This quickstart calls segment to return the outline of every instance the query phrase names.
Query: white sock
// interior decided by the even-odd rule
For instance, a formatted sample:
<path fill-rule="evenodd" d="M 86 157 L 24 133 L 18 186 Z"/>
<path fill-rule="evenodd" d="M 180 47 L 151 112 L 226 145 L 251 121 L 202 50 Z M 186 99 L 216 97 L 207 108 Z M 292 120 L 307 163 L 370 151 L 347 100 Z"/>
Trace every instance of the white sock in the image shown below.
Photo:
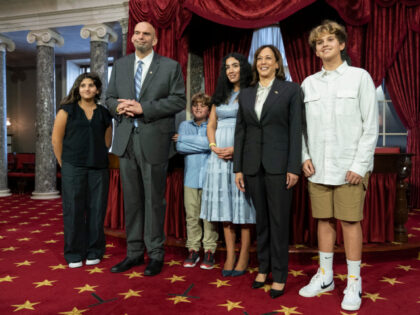
<path fill-rule="evenodd" d="M 334 253 L 332 251 L 331 253 L 323 252 L 320 251 L 319 254 L 320 267 L 322 272 L 326 276 L 327 280 L 332 280 L 333 274 L 333 267 L 332 269 L 333 263 L 333 257 Z"/>
<path fill-rule="evenodd" d="M 360 277 L 360 270 L 361 260 L 357 261 L 355 261 L 347 260 L 348 278 L 352 278 L 359 279 Z"/>

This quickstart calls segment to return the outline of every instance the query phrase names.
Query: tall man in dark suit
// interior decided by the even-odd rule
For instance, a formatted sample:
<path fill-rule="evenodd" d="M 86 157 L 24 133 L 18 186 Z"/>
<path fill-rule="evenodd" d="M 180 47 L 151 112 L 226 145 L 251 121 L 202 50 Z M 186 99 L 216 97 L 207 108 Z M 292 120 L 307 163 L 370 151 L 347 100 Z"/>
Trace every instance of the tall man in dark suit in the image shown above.
<path fill-rule="evenodd" d="M 160 273 L 163 265 L 164 255 L 164 223 L 166 203 L 164 197 L 168 161 L 170 154 L 171 138 L 175 131 L 175 114 L 185 108 L 185 88 L 180 65 L 173 60 L 154 53 L 153 48 L 157 43 L 154 27 L 146 22 L 141 22 L 136 25 L 131 40 L 135 47 L 135 53 L 124 57 L 116 61 L 113 68 L 107 94 L 106 103 L 116 122 L 114 140 L 111 152 L 120 157 L 120 168 L 124 198 L 125 221 L 127 238 L 127 257 L 121 262 L 111 268 L 111 272 L 123 272 L 133 267 L 144 263 L 144 251 L 147 250 L 150 259 L 144 274 L 150 276 Z"/>

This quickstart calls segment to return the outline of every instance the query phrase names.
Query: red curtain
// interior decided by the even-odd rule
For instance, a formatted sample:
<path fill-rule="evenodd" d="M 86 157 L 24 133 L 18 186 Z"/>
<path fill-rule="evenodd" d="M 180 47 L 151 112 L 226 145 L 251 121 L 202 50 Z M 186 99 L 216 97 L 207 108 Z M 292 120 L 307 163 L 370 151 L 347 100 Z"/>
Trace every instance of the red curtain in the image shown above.
<path fill-rule="evenodd" d="M 107 210 L 105 218 L 104 227 L 115 229 L 124 229 L 125 225 L 124 220 L 124 210 L 123 193 L 121 184 L 120 175 L 119 169 L 110 169 L 110 180 L 108 196 L 108 203 Z"/>
<path fill-rule="evenodd" d="M 155 28 L 158 42 L 155 48 L 156 52 L 162 55 L 178 61 L 181 65 L 185 80 L 187 71 L 188 53 L 188 38 L 184 31 L 190 22 L 192 15 L 189 11 L 183 8 L 183 0 L 130 0 L 129 5 L 129 20 L 127 38 L 127 53 L 135 52 L 131 39 L 135 25 L 140 22 L 146 21 L 152 24 Z"/>

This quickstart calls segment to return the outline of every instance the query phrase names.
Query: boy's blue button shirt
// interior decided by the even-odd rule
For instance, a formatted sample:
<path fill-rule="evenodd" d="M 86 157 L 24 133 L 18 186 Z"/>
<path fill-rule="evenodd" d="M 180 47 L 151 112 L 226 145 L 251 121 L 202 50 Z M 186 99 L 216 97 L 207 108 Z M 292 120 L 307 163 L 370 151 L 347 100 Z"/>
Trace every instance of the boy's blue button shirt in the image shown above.
<path fill-rule="evenodd" d="M 178 132 L 178 139 L 176 145 L 177 151 L 181 154 L 185 155 L 184 185 L 191 188 L 202 188 L 207 168 L 207 163 L 210 153 L 209 143 L 207 137 L 207 122 L 204 122 L 198 125 L 192 120 L 181 122 Z"/>

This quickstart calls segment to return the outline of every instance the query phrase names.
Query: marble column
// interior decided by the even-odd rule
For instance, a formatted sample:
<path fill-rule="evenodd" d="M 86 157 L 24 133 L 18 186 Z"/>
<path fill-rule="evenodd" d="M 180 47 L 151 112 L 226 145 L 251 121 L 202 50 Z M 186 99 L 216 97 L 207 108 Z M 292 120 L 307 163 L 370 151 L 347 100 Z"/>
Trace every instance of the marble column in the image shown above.
<path fill-rule="evenodd" d="M 128 24 L 128 18 L 126 18 L 119 20 L 119 21 L 122 31 L 122 55 L 125 56 L 126 54 L 127 42 Z"/>
<path fill-rule="evenodd" d="M 56 44 L 60 46 L 64 44 L 64 39 L 57 33 L 49 28 L 45 30 L 31 31 L 27 36 L 27 40 L 30 44 L 36 42 L 37 48 L 37 83 L 36 138 L 35 167 L 35 190 L 32 194 L 32 199 L 51 199 L 60 198 L 59 193 L 56 188 L 56 161 L 51 142 L 51 137 L 56 111 L 55 78 L 55 57 L 54 48 Z"/>
<path fill-rule="evenodd" d="M 96 24 L 94 25 L 90 25 L 84 26 L 81 30 L 80 34 L 82 38 L 87 39 L 89 36 L 91 40 L 90 43 L 91 47 L 90 66 L 91 72 L 96 72 L 101 79 L 102 83 L 102 90 L 101 103 L 105 105 L 105 95 L 108 83 L 108 41 L 113 42 L 117 41 L 117 35 L 108 25 L 104 24 Z"/>
<path fill-rule="evenodd" d="M 8 38 L 4 36 L 0 35 L 0 197 L 5 197 L 11 195 L 10 190 L 8 188 L 8 179 L 7 174 L 8 170 L 7 147 L 7 108 L 6 85 L 6 50 L 10 52 L 15 49 L 15 45 L 13 41 Z"/>

